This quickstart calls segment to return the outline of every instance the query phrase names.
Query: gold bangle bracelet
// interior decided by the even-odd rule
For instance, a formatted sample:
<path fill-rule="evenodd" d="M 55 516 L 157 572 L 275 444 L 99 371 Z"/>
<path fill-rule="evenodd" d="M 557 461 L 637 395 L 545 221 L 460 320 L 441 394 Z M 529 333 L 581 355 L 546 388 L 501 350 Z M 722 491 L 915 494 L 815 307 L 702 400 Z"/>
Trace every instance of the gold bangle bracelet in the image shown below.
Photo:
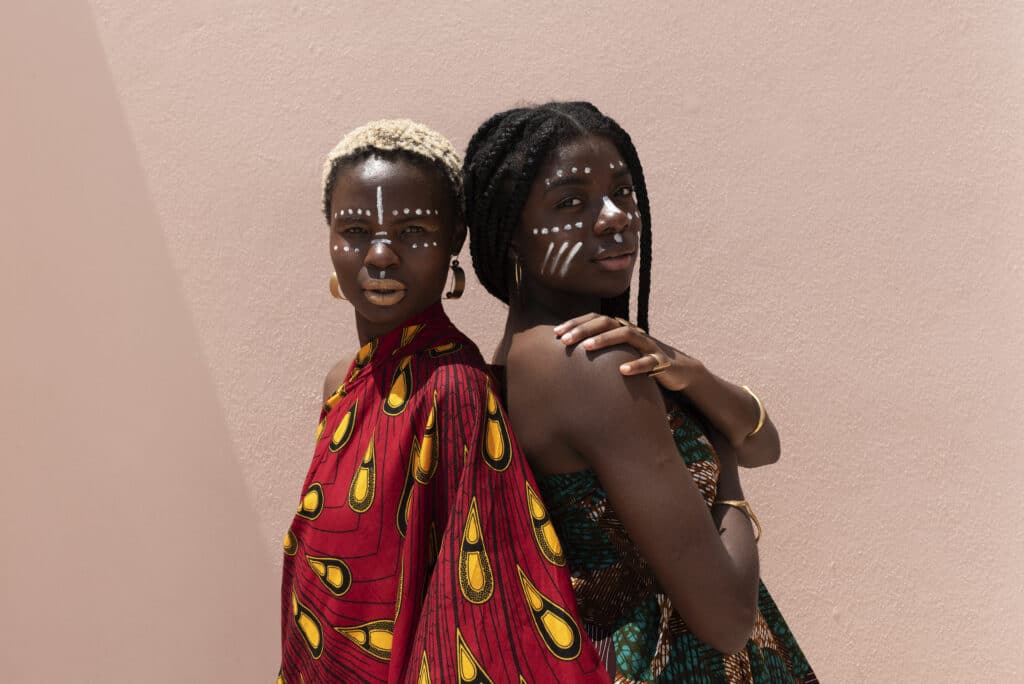
<path fill-rule="evenodd" d="M 755 542 L 758 542 L 762 533 L 762 529 L 759 520 L 746 500 L 715 500 L 714 504 L 726 505 L 737 509 L 743 512 L 753 524 L 755 528 Z"/>
<path fill-rule="evenodd" d="M 747 439 L 756 436 L 762 428 L 765 422 L 766 414 L 763 404 L 758 397 L 748 386 L 745 385 L 741 387 L 755 400 L 759 413 L 757 423 L 753 430 L 747 434 Z"/>

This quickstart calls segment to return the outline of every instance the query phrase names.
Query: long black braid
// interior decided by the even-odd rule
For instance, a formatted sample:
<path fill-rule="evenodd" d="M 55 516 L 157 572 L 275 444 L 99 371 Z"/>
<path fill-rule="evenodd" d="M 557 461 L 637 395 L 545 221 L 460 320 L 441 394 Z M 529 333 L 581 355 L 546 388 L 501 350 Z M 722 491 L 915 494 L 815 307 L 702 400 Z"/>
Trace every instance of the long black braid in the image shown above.
<path fill-rule="evenodd" d="M 552 102 L 543 105 L 512 109 L 495 115 L 482 124 L 470 140 L 464 160 L 466 215 L 471 235 L 470 245 L 474 271 L 489 293 L 508 303 L 512 264 L 509 258 L 509 245 L 518 226 L 526 200 L 539 168 L 556 148 L 579 137 L 592 134 L 606 137 L 615 145 L 630 168 L 641 218 L 639 288 L 637 308 L 637 324 L 647 329 L 652 249 L 650 205 L 643 170 L 631 138 L 613 119 L 604 115 L 590 102 Z M 602 301 L 602 313 L 628 318 L 630 293 L 628 289 L 621 295 Z"/>

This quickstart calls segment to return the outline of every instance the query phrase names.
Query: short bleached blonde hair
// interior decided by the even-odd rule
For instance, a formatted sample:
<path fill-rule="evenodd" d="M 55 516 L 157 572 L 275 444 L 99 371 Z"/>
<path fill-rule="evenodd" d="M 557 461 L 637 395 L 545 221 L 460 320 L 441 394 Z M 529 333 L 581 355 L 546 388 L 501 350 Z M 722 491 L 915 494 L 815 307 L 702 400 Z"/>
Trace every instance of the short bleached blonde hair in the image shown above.
<path fill-rule="evenodd" d="M 370 122 L 347 133 L 328 155 L 323 168 L 323 209 L 326 220 L 330 224 L 331 209 L 330 198 L 333 191 L 337 169 L 343 163 L 377 152 L 395 152 L 421 159 L 435 166 L 443 175 L 450 185 L 456 204 L 457 215 L 462 217 L 464 209 L 464 195 L 461 157 L 447 138 L 425 125 L 406 119 L 384 119 Z"/>

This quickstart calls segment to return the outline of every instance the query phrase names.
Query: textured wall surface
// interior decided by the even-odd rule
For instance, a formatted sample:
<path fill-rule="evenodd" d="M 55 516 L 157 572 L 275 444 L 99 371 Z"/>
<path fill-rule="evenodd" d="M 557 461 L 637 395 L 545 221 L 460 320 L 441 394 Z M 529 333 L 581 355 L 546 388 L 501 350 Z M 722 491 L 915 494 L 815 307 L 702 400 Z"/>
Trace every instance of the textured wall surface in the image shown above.
<path fill-rule="evenodd" d="M 87 4 L 45 2 L 0 9 L 3 69 L 4 334 L 3 479 L 5 649 L 0 650 L 4 681 L 257 681 L 276 672 L 279 547 L 309 461 L 323 373 L 356 343 L 349 309 L 329 298 L 326 229 L 319 214 L 320 160 L 346 130 L 371 118 L 407 115 L 445 131 L 460 148 L 487 115 L 520 102 L 590 98 L 632 132 L 649 179 L 655 235 L 652 330 L 724 375 L 757 388 L 783 435 L 781 463 L 743 475 L 764 526 L 762 572 L 823 682 L 1019 681 L 1024 675 L 1024 534 L 1021 522 L 1024 302 L 1024 10 L 1016 2 L 887 3 L 698 3 L 583 6 L 535 2 L 444 5 L 250 1 L 131 3 L 95 0 Z M 447 310 L 489 354 L 505 314 L 471 277 L 468 295 Z"/>

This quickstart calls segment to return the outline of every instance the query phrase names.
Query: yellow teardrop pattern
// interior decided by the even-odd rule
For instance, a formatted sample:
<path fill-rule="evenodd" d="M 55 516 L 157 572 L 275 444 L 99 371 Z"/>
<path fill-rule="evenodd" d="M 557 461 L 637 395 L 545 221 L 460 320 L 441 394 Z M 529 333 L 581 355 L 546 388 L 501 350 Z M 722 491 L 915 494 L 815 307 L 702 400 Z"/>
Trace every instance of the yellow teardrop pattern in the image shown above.
<path fill-rule="evenodd" d="M 283 537 L 283 545 L 284 553 L 289 556 L 294 556 L 298 547 L 298 541 L 296 536 L 290 528 Z"/>
<path fill-rule="evenodd" d="M 309 520 L 316 520 L 324 509 L 324 500 L 323 489 L 320 483 L 313 482 L 309 487 L 300 502 L 297 512 L 298 515 Z"/>
<path fill-rule="evenodd" d="M 376 620 L 349 628 L 335 627 L 335 631 L 348 639 L 363 651 L 374 658 L 385 662 L 390 660 L 392 648 L 394 624 L 394 620 Z"/>
<path fill-rule="evenodd" d="M 567 611 L 556 604 L 538 590 L 526 575 L 521 567 L 516 565 L 524 595 L 535 625 L 542 640 L 553 655 L 560 660 L 573 660 L 579 656 L 582 642 L 580 630 Z"/>
<path fill-rule="evenodd" d="M 426 650 L 424 651 L 421 658 L 421 662 L 418 675 L 417 684 L 431 684 L 431 681 L 429 671 L 429 667 Z"/>
<path fill-rule="evenodd" d="M 439 358 L 459 351 L 463 348 L 461 343 L 452 342 L 433 347 L 428 350 L 428 355 L 432 358 Z"/>
<path fill-rule="evenodd" d="M 345 562 L 340 559 L 331 557 L 318 557 L 306 555 L 307 563 L 330 593 L 337 597 L 341 597 L 350 589 L 352 582 L 351 571 Z"/>
<path fill-rule="evenodd" d="M 405 480 L 399 502 L 396 515 L 396 526 L 401 537 L 405 538 L 407 530 L 410 513 L 413 489 L 415 482 L 414 474 L 415 462 L 419 455 L 419 444 L 414 435 L 412 442 L 412 446 Z"/>
<path fill-rule="evenodd" d="M 406 356 L 399 364 L 395 372 L 390 390 L 384 402 L 382 410 L 386 415 L 394 417 L 400 415 L 406 408 L 413 389 L 412 372 L 411 368 L 412 356 Z"/>
<path fill-rule="evenodd" d="M 374 442 L 372 434 L 369 443 L 363 458 L 354 475 L 350 487 L 348 497 L 348 504 L 352 510 L 358 513 L 365 513 L 372 506 L 375 494 L 376 474 L 376 464 Z"/>
<path fill-rule="evenodd" d="M 415 480 L 423 485 L 427 485 L 437 468 L 439 460 L 440 437 L 438 433 L 437 416 L 437 391 L 433 395 L 432 407 L 427 419 L 415 469 Z"/>
<path fill-rule="evenodd" d="M 331 452 L 338 452 L 349 442 L 355 430 L 355 425 L 357 416 L 358 400 L 356 400 L 353 405 L 343 416 L 333 433 L 329 448 Z"/>
<path fill-rule="evenodd" d="M 485 671 L 468 647 L 462 636 L 461 630 L 457 629 L 457 664 L 460 684 L 493 684 L 493 681 Z"/>
<path fill-rule="evenodd" d="M 323 434 L 326 426 L 326 417 L 320 421 L 316 430 L 314 441 L 318 443 Z"/>
<path fill-rule="evenodd" d="M 292 590 L 292 609 L 293 621 L 314 659 L 319 659 L 323 652 L 323 633 L 320 621 L 305 605 L 298 601 L 296 594 Z"/>
<path fill-rule="evenodd" d="M 488 387 L 487 393 L 485 423 L 483 434 L 482 452 L 486 463 L 493 469 L 500 472 L 506 470 L 511 462 L 512 450 L 508 431 L 496 397 L 492 389 Z"/>
<path fill-rule="evenodd" d="M 286 681 L 283 675 L 283 669 L 278 668 L 280 669 L 279 670 L 277 677 L 276 683 L 279 684 L 286 684 Z"/>
<path fill-rule="evenodd" d="M 377 338 L 362 346 L 357 353 L 354 363 L 354 367 L 352 372 L 349 376 L 348 381 L 350 381 L 357 377 L 361 370 L 371 361 L 379 343 Z"/>
<path fill-rule="evenodd" d="M 475 604 L 482 604 L 491 598 L 494 588 L 494 578 L 485 545 L 475 496 L 471 501 L 465 524 L 460 547 L 458 570 L 460 589 L 467 600 Z"/>
<path fill-rule="evenodd" d="M 528 482 L 525 482 L 527 505 L 533 525 L 532 524 L 534 539 L 543 556 L 553 565 L 561 567 L 565 566 L 566 561 L 561 543 L 555 530 L 549 514 L 542 500 Z"/>
<path fill-rule="evenodd" d="M 424 324 L 416 324 L 418 325 L 408 326 L 403 329 L 399 347 L 403 347 L 411 342 L 416 335 L 423 330 L 427 326 Z"/>

